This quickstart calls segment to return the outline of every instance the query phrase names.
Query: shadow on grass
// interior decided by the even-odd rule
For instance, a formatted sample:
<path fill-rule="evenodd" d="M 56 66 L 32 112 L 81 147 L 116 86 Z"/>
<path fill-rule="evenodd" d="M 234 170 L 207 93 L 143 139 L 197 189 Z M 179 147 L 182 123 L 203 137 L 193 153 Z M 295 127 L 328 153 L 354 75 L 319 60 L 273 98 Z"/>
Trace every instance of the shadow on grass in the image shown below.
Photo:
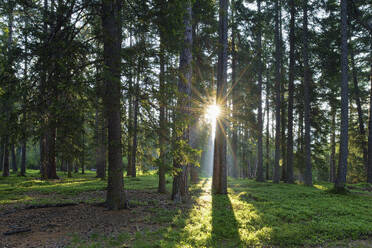
<path fill-rule="evenodd" d="M 241 247 L 241 241 L 239 231 L 239 225 L 236 219 L 232 205 L 230 199 L 228 195 L 212 195 L 212 231 L 211 236 L 213 247 Z"/>

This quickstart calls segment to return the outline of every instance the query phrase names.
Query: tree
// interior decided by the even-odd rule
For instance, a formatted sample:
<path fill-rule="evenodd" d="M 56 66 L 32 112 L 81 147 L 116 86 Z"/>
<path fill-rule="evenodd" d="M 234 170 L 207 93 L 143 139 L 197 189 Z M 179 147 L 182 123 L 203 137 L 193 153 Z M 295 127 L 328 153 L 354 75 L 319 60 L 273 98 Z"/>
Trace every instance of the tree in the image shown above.
<path fill-rule="evenodd" d="M 280 112 L 281 106 L 281 96 L 280 92 L 281 86 L 280 63 L 281 59 L 280 58 L 280 48 L 279 25 L 279 0 L 276 0 L 275 3 L 275 95 L 275 134 L 275 149 L 274 168 L 273 183 L 279 183 L 280 179 L 280 169 L 279 165 L 280 155 L 280 138 L 281 132 L 280 134 L 281 128 L 280 130 L 281 120 Z"/>
<path fill-rule="evenodd" d="M 310 133 L 311 129 L 310 116 L 310 76 L 308 48 L 308 38 L 309 40 L 308 31 L 308 1 L 306 0 L 303 3 L 303 13 L 304 11 L 303 20 L 303 52 L 304 74 L 304 108 L 305 130 L 305 164 L 304 183 L 308 186 L 312 186 L 312 176 L 311 153 L 311 140 Z"/>
<path fill-rule="evenodd" d="M 222 114 L 226 108 L 227 74 L 227 48 L 228 50 L 227 42 L 228 20 L 228 0 L 219 0 L 219 32 L 218 55 L 217 84 L 216 102 L 222 109 Z M 213 194 L 227 194 L 227 179 L 226 156 L 226 138 L 225 129 L 226 125 L 223 119 L 220 116 L 217 120 L 215 139 L 214 156 L 213 167 L 212 190 Z"/>
<path fill-rule="evenodd" d="M 127 203 L 124 189 L 123 176 L 123 166 L 122 161 L 121 138 L 120 103 L 121 94 L 120 87 L 121 63 L 121 54 L 120 56 L 122 38 L 121 35 L 121 1 L 111 0 L 103 0 L 102 5 L 102 20 L 104 51 L 104 72 L 103 74 L 105 87 L 104 104 L 105 112 L 108 124 L 108 181 L 106 203 L 109 209 L 118 210 L 126 207 Z"/>
<path fill-rule="evenodd" d="M 258 142 L 257 147 L 258 145 L 257 164 L 257 173 L 256 180 L 260 182 L 264 181 L 263 157 L 263 144 L 262 140 L 263 136 L 263 127 L 262 104 L 262 54 L 261 27 L 261 0 L 257 0 L 258 18 L 258 35 L 257 39 L 258 59 L 258 93 L 259 97 L 258 102 L 259 103 L 258 108 Z"/>
<path fill-rule="evenodd" d="M 347 27 L 348 29 L 347 20 L 347 0 L 341 0 L 341 71 L 342 75 L 341 82 L 341 121 L 340 144 L 340 154 L 338 166 L 337 175 L 335 183 L 335 190 L 343 190 L 345 186 L 346 182 L 347 165 L 348 151 L 348 91 L 348 56 L 347 33 Z"/>
<path fill-rule="evenodd" d="M 288 88 L 288 126 L 287 149 L 287 183 L 294 183 L 293 170 L 293 115 L 294 93 L 294 88 L 295 66 L 295 9 L 295 0 L 290 0 L 289 5 L 290 3 L 290 31 L 289 35 L 290 51 L 289 77 Z"/>
<path fill-rule="evenodd" d="M 178 84 L 178 91 L 179 95 L 177 104 L 179 113 L 177 114 L 178 118 L 177 122 L 181 121 L 178 125 L 182 125 L 178 131 L 176 128 L 176 136 L 179 132 L 182 137 L 177 137 L 175 155 L 173 164 L 175 172 L 173 179 L 172 196 L 172 200 L 178 202 L 188 195 L 188 176 L 187 166 L 188 168 L 187 160 L 182 155 L 183 145 L 188 145 L 189 137 L 189 128 L 188 121 L 185 119 L 189 117 L 191 102 L 191 91 L 192 69 L 192 47 L 193 43 L 192 28 L 192 5 L 190 0 L 186 4 L 186 10 L 184 16 L 184 26 L 185 26 L 183 47 L 180 56 L 180 67 L 179 65 L 180 74 Z"/>

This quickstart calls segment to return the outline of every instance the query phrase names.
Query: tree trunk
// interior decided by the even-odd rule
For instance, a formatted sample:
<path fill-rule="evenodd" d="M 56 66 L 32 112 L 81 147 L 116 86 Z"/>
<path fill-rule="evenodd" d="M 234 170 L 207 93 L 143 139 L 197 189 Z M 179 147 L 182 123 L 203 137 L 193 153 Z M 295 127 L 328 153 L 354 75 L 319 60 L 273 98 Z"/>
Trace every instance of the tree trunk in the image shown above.
<path fill-rule="evenodd" d="M 310 135 L 311 130 L 310 111 L 310 75 L 308 59 L 308 1 L 306 0 L 303 3 L 303 9 L 304 13 L 303 20 L 303 49 L 304 71 L 304 107 L 305 129 L 305 164 L 304 183 L 308 186 L 312 186 L 312 175 L 311 152 L 311 139 Z"/>
<path fill-rule="evenodd" d="M 267 74 L 266 81 L 267 79 L 266 86 L 266 113 L 267 117 L 266 124 L 266 180 L 269 180 L 270 160 L 270 134 L 269 129 L 270 123 L 269 125 L 270 119 L 270 112 L 269 99 L 270 93 L 269 76 L 267 72 Z"/>
<path fill-rule="evenodd" d="M 352 72 L 353 82 L 355 95 L 355 99 L 357 107 L 358 119 L 360 135 L 361 144 L 363 153 L 363 159 L 364 165 L 367 170 L 368 167 L 368 153 L 366 141 L 365 142 L 366 134 L 364 124 L 361 100 L 360 99 L 360 95 L 357 76 L 357 71 L 355 67 L 354 54 L 353 50 L 351 47 L 350 49 Z"/>
<path fill-rule="evenodd" d="M 279 164 L 280 156 L 280 142 L 281 128 L 280 130 L 281 122 L 281 118 L 280 114 L 281 106 L 281 93 L 280 95 L 281 88 L 280 84 L 281 79 L 280 70 L 280 48 L 279 25 L 279 0 L 276 0 L 275 3 L 275 83 L 276 97 L 275 122 L 276 122 L 275 129 L 275 151 L 274 170 L 273 183 L 279 183 L 280 179 L 280 168 Z"/>
<path fill-rule="evenodd" d="M 341 70 L 342 74 L 341 87 L 341 121 L 340 144 L 340 154 L 337 175 L 335 186 L 336 190 L 342 190 L 345 188 L 347 171 L 348 147 L 348 57 L 347 34 L 347 0 L 341 0 Z"/>
<path fill-rule="evenodd" d="M 95 157 L 96 161 L 96 177 L 98 178 L 105 179 L 106 175 L 106 148 L 105 139 L 106 135 L 105 134 L 106 130 L 104 122 L 104 116 L 99 106 L 96 112 L 96 153 Z"/>
<path fill-rule="evenodd" d="M 120 104 L 121 92 L 120 88 L 121 62 L 121 45 L 122 41 L 121 32 L 121 1 L 111 0 L 106 0 L 102 2 L 102 19 L 104 47 L 104 75 L 105 91 L 104 100 L 105 112 L 108 122 L 108 163 L 108 179 L 106 203 L 109 209 L 116 210 L 127 207 L 126 197 L 124 189 L 122 156 L 121 143 L 121 135 Z"/>
<path fill-rule="evenodd" d="M 50 127 L 49 130 L 48 139 L 47 137 L 48 150 L 47 157 L 48 157 L 47 176 L 48 179 L 58 179 L 57 173 L 56 170 L 57 169 L 56 162 L 56 153 L 55 149 L 56 143 L 56 128 L 54 127 Z"/>
<path fill-rule="evenodd" d="M 219 0 L 219 33 L 218 56 L 217 85 L 217 98 L 216 103 L 221 107 L 223 113 L 226 106 L 227 71 L 227 62 L 228 58 L 227 53 L 228 46 L 227 42 L 228 24 L 228 0 Z M 222 117 L 217 118 L 215 139 L 214 156 L 213 170 L 212 189 L 213 194 L 227 194 L 227 177 L 226 154 L 226 124 Z"/>
<path fill-rule="evenodd" d="M 329 180 L 332 184 L 333 183 L 335 182 L 336 174 L 336 157 L 335 159 L 336 147 L 336 111 L 334 107 L 333 106 L 331 111 L 332 113 L 331 136 L 331 146 L 330 165 L 330 176 Z"/>
<path fill-rule="evenodd" d="M 261 24 L 261 0 L 257 0 L 258 15 L 259 22 L 257 43 L 258 55 L 258 91 L 259 96 L 258 103 L 258 142 L 257 147 L 258 151 L 257 158 L 257 175 L 256 180 L 260 182 L 266 181 L 265 180 L 264 176 L 263 159 L 263 146 L 262 142 L 263 130 L 262 105 L 262 57 Z"/>
<path fill-rule="evenodd" d="M 138 126 L 138 122 L 139 102 L 139 95 L 138 97 L 139 91 L 139 78 L 136 87 L 136 94 L 134 104 L 134 114 L 133 119 L 134 117 L 133 130 L 133 142 L 131 148 L 132 146 L 131 159 L 132 159 L 131 164 L 132 168 L 131 169 L 131 175 L 132 177 L 136 177 L 136 162 L 137 142 L 137 138 Z"/>
<path fill-rule="evenodd" d="M 16 157 L 15 148 L 14 144 L 11 144 L 11 152 L 12 170 L 13 172 L 17 172 L 18 171 Z"/>
<path fill-rule="evenodd" d="M 285 50 L 283 43 L 282 24 L 282 1 L 280 0 L 279 3 L 279 27 L 280 33 L 279 31 L 280 53 L 280 63 L 281 87 L 280 85 L 281 91 L 281 134 L 280 138 L 281 150 L 282 165 L 281 169 L 281 180 L 284 182 L 288 181 L 287 180 L 287 170 L 286 165 L 287 167 L 286 146 L 286 113 L 285 90 L 285 70 L 283 58 L 283 50 Z"/>
<path fill-rule="evenodd" d="M 22 148 L 21 157 L 21 171 L 20 175 L 23 176 L 27 175 L 26 174 L 26 161 L 27 147 L 27 143 L 25 139 L 22 142 L 22 146 L 21 150 Z"/>
<path fill-rule="evenodd" d="M 166 135 L 167 131 L 166 122 L 166 111 L 165 106 L 166 108 L 165 74 L 165 57 L 164 40 L 161 34 L 160 37 L 160 51 L 159 56 L 160 62 L 159 85 L 160 97 L 159 102 L 160 106 L 159 123 L 159 146 L 160 150 L 159 159 L 159 172 L 158 193 L 166 193 L 166 180 L 165 176 L 166 170 Z"/>
<path fill-rule="evenodd" d="M 290 32 L 289 36 L 290 48 L 290 58 L 289 73 L 288 96 L 288 125 L 287 148 L 287 183 L 294 183 L 293 168 L 293 112 L 294 96 L 294 92 L 295 58 L 295 31 L 294 33 L 295 25 L 295 4 L 294 0 L 290 0 L 290 13 L 291 17 L 290 22 Z"/>
<path fill-rule="evenodd" d="M 1 137 L 0 148 L 0 171 L 4 170 L 3 169 L 4 153 L 4 137 Z"/>
<path fill-rule="evenodd" d="M 2 175 L 5 177 L 9 176 L 10 172 L 9 174 L 9 137 L 7 136 L 5 136 L 4 141 L 4 158 L 2 162 L 3 162 L 3 171 Z"/>
<path fill-rule="evenodd" d="M 370 99 L 369 114 L 368 133 L 368 161 L 367 178 L 367 182 L 372 184 L 372 88 L 371 86 L 370 95 Z M 371 58 L 370 65 L 371 63 L 370 72 L 370 84 L 372 87 L 372 52 L 371 54 Z M 372 51 L 372 46 L 371 49 Z"/>
<path fill-rule="evenodd" d="M 236 79 L 237 61 L 236 43 L 235 42 L 236 38 L 236 34 L 235 11 L 235 6 L 232 2 L 232 15 L 233 20 L 232 29 L 232 62 L 231 66 L 232 72 L 231 76 L 232 92 L 232 113 L 233 117 L 232 130 L 232 140 L 231 145 L 233 165 L 232 170 L 232 175 L 235 179 L 239 176 L 239 172 L 237 152 L 238 140 L 237 129 L 239 124 L 237 123 L 238 101 L 238 90 L 237 86 L 238 82 Z"/>
<path fill-rule="evenodd" d="M 188 194 L 188 165 L 182 159 L 182 145 L 177 144 L 181 141 L 187 141 L 184 143 L 188 144 L 189 138 L 189 132 L 190 122 L 186 119 L 190 116 L 191 98 L 192 62 L 192 47 L 193 43 L 192 28 L 192 5 L 191 0 L 188 0 L 186 10 L 184 17 L 184 23 L 185 27 L 183 48 L 180 57 L 180 64 L 179 68 L 180 72 L 180 77 L 178 83 L 178 91 L 179 95 L 177 104 L 178 108 L 177 118 L 176 123 L 186 123 L 185 127 L 176 127 L 176 137 L 177 135 L 178 131 L 181 131 L 183 137 L 177 137 L 176 140 L 176 148 L 173 165 L 174 167 L 174 172 L 172 192 L 172 200 L 178 202 L 183 200 Z"/>
<path fill-rule="evenodd" d="M 72 176 L 72 162 L 70 159 L 66 161 L 67 164 L 68 178 L 71 178 Z"/>

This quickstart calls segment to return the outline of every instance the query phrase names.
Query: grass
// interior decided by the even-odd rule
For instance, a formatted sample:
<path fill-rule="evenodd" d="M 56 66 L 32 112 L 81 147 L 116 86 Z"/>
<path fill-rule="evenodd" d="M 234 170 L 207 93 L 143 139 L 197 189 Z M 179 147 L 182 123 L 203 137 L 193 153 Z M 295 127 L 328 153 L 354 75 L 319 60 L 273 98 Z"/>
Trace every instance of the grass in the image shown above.
<path fill-rule="evenodd" d="M 326 183 L 320 183 L 310 187 L 295 185 L 264 183 L 259 183 L 252 180 L 241 180 L 229 179 L 229 195 L 210 195 L 211 179 L 203 178 L 199 184 L 191 186 L 191 199 L 189 203 L 176 205 L 166 208 L 159 206 L 156 201 L 143 201 L 139 199 L 131 199 L 132 205 L 136 207 L 140 206 L 145 208 L 147 215 L 143 214 L 142 220 L 149 226 L 155 226 L 150 230 L 145 228 L 139 231 L 122 233 L 118 236 L 110 237 L 99 235 L 93 235 L 87 240 L 82 238 L 77 234 L 73 235 L 71 247 L 264 247 L 311 247 L 317 245 L 324 245 L 328 247 L 347 245 L 350 240 L 357 240 L 372 237 L 372 195 L 362 189 L 371 186 L 363 184 L 351 186 L 347 194 L 333 194 L 329 191 L 333 185 Z M 32 193 L 41 194 L 53 194 L 57 196 L 53 201 L 62 202 L 64 194 L 75 195 L 84 192 L 104 190 L 107 182 L 95 179 L 92 172 L 69 179 L 61 174 L 61 180 L 53 181 L 41 181 L 36 178 L 37 172 L 31 172 L 25 179 L 14 175 L 5 179 L 0 177 L 0 204 L 19 203 L 33 203 Z M 147 190 L 152 190 L 156 195 L 157 177 L 153 174 L 140 176 L 136 179 L 125 178 L 125 185 L 126 189 Z M 48 198 L 44 201 L 52 201 Z M 369 247 L 362 245 L 357 247 Z"/>

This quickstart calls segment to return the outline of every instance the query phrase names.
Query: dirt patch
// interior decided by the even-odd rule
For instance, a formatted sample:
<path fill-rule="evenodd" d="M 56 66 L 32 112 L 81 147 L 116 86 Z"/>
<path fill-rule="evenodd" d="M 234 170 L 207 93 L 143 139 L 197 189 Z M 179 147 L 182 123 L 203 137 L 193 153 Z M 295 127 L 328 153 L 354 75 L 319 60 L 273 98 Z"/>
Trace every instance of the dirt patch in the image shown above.
<path fill-rule="evenodd" d="M 131 210 L 110 211 L 94 204 L 83 203 L 73 206 L 44 208 L 38 209 L 25 209 L 21 206 L 15 211 L 9 212 L 1 217 L 0 222 L 0 247 L 64 247 L 70 243 L 72 238 L 72 234 L 76 234 L 82 239 L 88 239 L 93 235 L 97 235 L 114 236 L 124 232 L 133 233 L 144 230 L 156 230 L 159 226 L 146 221 L 151 213 L 150 209 L 155 206 L 165 208 L 176 207 L 168 199 L 167 195 L 149 191 L 137 191 L 133 190 L 127 192 L 130 199 L 137 199 L 141 201 L 133 201 Z M 104 200 L 105 192 L 87 192 L 77 196 L 72 200 L 86 200 L 92 197 L 102 197 Z M 30 232 L 21 233 L 7 236 L 2 234 L 6 232 L 18 228 L 31 228 Z M 6 211 L 10 211 L 9 206 Z"/>

